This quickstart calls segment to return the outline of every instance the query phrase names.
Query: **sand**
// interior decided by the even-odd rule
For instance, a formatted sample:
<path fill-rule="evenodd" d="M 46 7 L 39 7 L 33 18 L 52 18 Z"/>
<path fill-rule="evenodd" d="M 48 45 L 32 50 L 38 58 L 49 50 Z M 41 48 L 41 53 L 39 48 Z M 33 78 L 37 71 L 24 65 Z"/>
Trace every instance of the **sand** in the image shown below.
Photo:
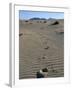
<path fill-rule="evenodd" d="M 64 77 L 64 20 L 57 20 L 58 21 L 59 23 L 55 25 L 52 24 L 56 21 L 56 20 L 50 20 L 46 20 L 46 22 L 37 20 L 30 20 L 26 22 L 25 20 L 21 21 L 20 19 L 19 21 L 19 79 L 36 78 L 37 78 L 37 72 L 38 72 L 44 68 L 48 68 L 48 72 L 45 72 L 48 74 L 44 77 L 47 78 L 60 77 Z"/>

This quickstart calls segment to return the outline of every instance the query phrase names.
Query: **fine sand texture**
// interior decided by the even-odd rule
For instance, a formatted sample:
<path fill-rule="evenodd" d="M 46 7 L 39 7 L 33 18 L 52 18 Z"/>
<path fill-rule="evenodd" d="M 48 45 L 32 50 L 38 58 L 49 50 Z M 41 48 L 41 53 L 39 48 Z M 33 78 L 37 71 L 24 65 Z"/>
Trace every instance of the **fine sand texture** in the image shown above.
<path fill-rule="evenodd" d="M 54 20 L 19 20 L 19 79 L 39 78 L 37 77 L 39 76 L 37 75 L 42 74 L 40 78 L 44 77 L 45 78 L 64 77 L 64 20 L 62 19 L 58 19 Z M 46 69 L 47 67 L 47 71 Z"/>

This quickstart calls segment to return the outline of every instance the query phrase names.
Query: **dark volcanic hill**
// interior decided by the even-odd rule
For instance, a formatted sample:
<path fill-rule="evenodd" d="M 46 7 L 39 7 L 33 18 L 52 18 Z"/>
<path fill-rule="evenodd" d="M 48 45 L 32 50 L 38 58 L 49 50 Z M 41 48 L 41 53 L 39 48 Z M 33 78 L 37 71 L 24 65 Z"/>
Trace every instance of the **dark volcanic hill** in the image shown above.
<path fill-rule="evenodd" d="M 44 18 L 40 18 L 37 17 L 29 19 L 30 20 L 47 20 Z"/>

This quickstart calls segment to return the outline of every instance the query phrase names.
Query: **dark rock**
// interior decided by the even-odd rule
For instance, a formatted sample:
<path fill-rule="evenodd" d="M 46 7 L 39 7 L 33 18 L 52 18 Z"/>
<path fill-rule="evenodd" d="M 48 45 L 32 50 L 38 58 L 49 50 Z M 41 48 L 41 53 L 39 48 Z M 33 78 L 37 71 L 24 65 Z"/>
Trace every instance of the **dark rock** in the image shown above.
<path fill-rule="evenodd" d="M 57 34 L 64 34 L 64 32 L 60 32 Z"/>
<path fill-rule="evenodd" d="M 27 22 L 28 22 L 28 20 L 24 21 Z"/>
<path fill-rule="evenodd" d="M 59 24 L 58 20 L 57 22 L 56 20 L 55 22 L 50 25 L 55 25 Z"/>
<path fill-rule="evenodd" d="M 24 33 L 20 33 L 19 36 L 22 36 L 23 34 Z"/>
<path fill-rule="evenodd" d="M 45 68 L 41 70 L 44 72 L 48 72 L 48 70 L 49 69 Z"/>
<path fill-rule="evenodd" d="M 47 23 L 47 21 L 42 22 L 45 23 Z"/>
<path fill-rule="evenodd" d="M 38 77 L 36 78 L 44 78 L 44 75 L 42 73 L 38 72 L 37 72 L 36 76 Z"/>

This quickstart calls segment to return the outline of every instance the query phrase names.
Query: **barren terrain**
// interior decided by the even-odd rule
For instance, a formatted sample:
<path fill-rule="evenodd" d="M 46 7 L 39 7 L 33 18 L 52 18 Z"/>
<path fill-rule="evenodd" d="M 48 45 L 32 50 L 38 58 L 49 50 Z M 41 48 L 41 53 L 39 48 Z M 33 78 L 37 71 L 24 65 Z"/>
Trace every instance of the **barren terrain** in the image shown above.
<path fill-rule="evenodd" d="M 45 67 L 46 69 L 47 67 L 48 71 L 43 73 L 45 78 L 59 77 L 63 77 L 64 75 L 64 20 L 62 19 L 58 20 L 19 20 L 19 77 L 20 79 L 31 78 L 37 78 L 37 73 L 44 69 Z"/>

